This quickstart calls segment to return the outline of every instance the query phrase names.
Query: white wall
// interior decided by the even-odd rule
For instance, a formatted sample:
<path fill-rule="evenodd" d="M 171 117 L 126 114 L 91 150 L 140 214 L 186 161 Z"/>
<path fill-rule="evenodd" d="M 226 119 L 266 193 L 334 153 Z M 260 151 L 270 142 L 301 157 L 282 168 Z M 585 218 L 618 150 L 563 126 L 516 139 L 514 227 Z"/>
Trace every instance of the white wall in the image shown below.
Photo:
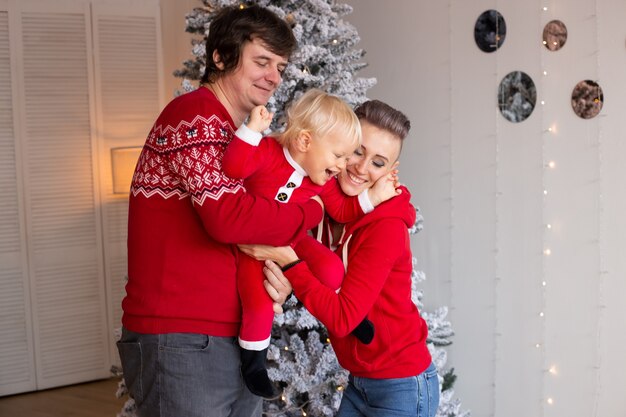
<path fill-rule="evenodd" d="M 174 71 L 181 68 L 184 61 L 193 58 L 191 50 L 191 39 L 195 36 L 185 31 L 186 25 L 185 16 L 196 7 L 201 7 L 203 3 L 199 0 L 160 0 L 162 33 L 163 52 L 164 84 L 164 89 L 166 96 L 166 102 L 173 98 L 177 90 L 180 90 L 181 79 L 172 75 Z"/>
<path fill-rule="evenodd" d="M 413 202 L 422 208 L 426 229 L 414 239 L 414 251 L 428 279 L 425 285 L 426 306 L 448 305 L 456 334 L 448 363 L 457 370 L 456 394 L 473 416 L 625 416 L 626 357 L 623 353 L 626 340 L 626 259 L 625 187 L 626 127 L 626 56 L 625 1 L 602 0 L 465 1 L 353 0 L 354 13 L 347 18 L 358 29 L 369 66 L 360 75 L 379 79 L 368 97 L 382 99 L 408 113 L 414 129 L 404 148 L 401 165 L 403 181 L 413 190 Z M 520 123 L 508 123 L 497 110 L 496 92 L 501 79 L 513 69 L 529 73 L 538 88 L 538 104 L 530 118 Z M 495 53 L 484 53 L 473 43 L 474 20 L 486 9 L 498 9 L 504 16 L 508 30 L 503 47 Z M 577 117 L 569 106 L 573 85 L 584 79 L 598 80 L 604 92 L 605 102 L 600 116 L 587 121 Z M 550 52 L 540 44 L 543 26 L 552 19 L 563 20 L 570 34 L 562 51 Z M 546 166 L 551 160 L 556 163 L 554 170 Z"/>

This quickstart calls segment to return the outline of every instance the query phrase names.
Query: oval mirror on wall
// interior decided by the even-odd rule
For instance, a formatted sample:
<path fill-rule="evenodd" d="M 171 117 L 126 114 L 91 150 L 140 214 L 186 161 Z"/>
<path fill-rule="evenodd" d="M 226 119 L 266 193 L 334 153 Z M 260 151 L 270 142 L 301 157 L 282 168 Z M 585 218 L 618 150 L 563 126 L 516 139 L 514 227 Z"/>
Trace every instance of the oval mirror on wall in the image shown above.
<path fill-rule="evenodd" d="M 479 16 L 475 24 L 474 35 L 477 46 L 484 52 L 493 52 L 500 48 L 505 39 L 506 33 L 506 24 L 502 15 L 497 10 L 487 10 Z"/>
<path fill-rule="evenodd" d="M 567 29 L 565 25 L 562 21 L 558 20 L 552 20 L 545 25 L 543 32 L 543 43 L 545 47 L 551 51 L 556 51 L 561 49 L 565 44 L 568 36 Z"/>
<path fill-rule="evenodd" d="M 517 123 L 526 120 L 531 114 L 535 106 L 537 97 L 536 88 L 534 83 L 530 76 L 521 71 L 515 71 L 506 75 L 502 80 L 499 86 L 498 93 L 498 102 L 500 111 L 505 118 L 513 123 Z"/>
<path fill-rule="evenodd" d="M 598 115 L 602 108 L 604 99 L 602 89 L 599 84 L 591 80 L 582 80 L 574 87 L 571 98 L 571 104 L 574 111 L 578 116 L 584 119 L 589 119 Z"/>

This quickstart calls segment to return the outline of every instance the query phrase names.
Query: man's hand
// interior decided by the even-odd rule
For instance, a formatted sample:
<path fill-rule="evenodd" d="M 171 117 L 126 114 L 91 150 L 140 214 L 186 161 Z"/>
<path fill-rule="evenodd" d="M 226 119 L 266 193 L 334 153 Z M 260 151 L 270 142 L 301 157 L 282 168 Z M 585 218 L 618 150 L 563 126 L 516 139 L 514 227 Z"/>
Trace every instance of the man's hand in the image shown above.
<path fill-rule="evenodd" d="M 283 266 L 294 261 L 298 260 L 298 257 L 294 250 L 290 246 L 276 247 L 267 245 L 253 244 L 239 244 L 238 247 L 242 252 L 249 256 L 261 261 L 270 260 L 276 261 L 281 266 Z"/>

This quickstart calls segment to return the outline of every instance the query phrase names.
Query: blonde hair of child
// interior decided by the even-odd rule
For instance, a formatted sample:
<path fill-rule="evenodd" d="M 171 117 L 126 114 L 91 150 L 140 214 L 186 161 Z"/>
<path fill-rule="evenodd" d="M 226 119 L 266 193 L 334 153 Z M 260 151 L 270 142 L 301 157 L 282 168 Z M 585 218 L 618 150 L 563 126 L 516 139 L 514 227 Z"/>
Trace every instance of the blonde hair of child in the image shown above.
<path fill-rule="evenodd" d="M 361 143 L 361 128 L 359 120 L 349 105 L 340 98 L 318 89 L 310 89 L 287 109 L 287 126 L 284 132 L 278 135 L 276 139 L 281 145 L 286 147 L 297 138 L 301 132 L 307 131 L 314 137 L 322 137 L 332 132 L 340 135 L 345 138 L 353 138 L 356 147 Z"/>

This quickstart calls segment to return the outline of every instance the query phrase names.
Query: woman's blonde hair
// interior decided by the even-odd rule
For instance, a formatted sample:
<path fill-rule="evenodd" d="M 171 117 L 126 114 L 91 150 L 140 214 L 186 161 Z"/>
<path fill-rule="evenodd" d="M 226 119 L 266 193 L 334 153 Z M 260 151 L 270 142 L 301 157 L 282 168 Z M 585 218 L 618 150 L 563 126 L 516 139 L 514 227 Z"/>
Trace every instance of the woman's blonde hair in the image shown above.
<path fill-rule="evenodd" d="M 289 107 L 287 111 L 287 126 L 285 131 L 276 138 L 281 145 L 286 146 L 296 139 L 301 132 L 308 131 L 313 137 L 324 136 L 332 132 L 342 135 L 346 138 L 354 138 L 356 146 L 361 142 L 361 129 L 359 120 L 348 104 L 338 97 L 317 89 L 310 89 Z"/>

